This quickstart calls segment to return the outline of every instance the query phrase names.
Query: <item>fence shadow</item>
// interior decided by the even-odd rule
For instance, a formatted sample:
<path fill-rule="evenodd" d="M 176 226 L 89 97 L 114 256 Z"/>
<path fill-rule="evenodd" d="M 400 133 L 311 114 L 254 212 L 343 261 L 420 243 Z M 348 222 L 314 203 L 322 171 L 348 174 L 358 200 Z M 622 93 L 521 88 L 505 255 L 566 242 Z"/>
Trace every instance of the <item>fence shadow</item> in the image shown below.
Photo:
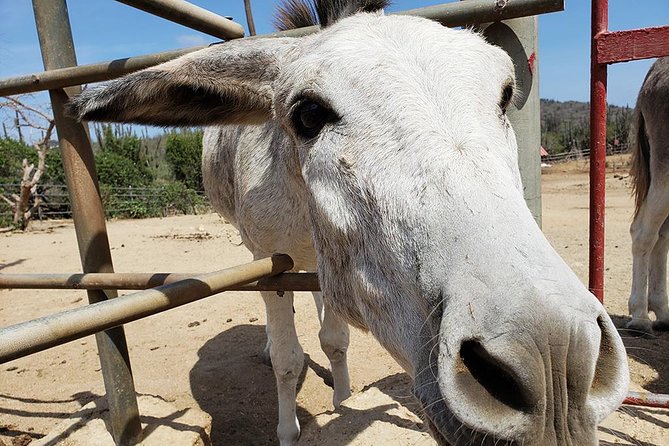
<path fill-rule="evenodd" d="M 17 260 L 6 263 L 0 263 L 0 270 L 1 270 L 24 263 L 27 259 L 23 258 L 21 259 L 17 259 Z"/>
<path fill-rule="evenodd" d="M 40 410 L 40 405 L 76 402 L 82 407 L 94 400 L 98 399 L 100 395 L 87 391 L 74 394 L 71 399 L 61 400 L 48 400 L 4 394 L 0 394 L 0 414 L 19 416 L 26 419 L 35 418 L 49 418 L 64 419 L 76 417 L 78 413 L 64 412 L 57 412 Z M 32 431 L 27 431 L 21 430 L 10 424 L 5 424 L 0 421 L 0 434 L 6 437 L 12 438 L 12 444 L 28 444 L 27 441 L 43 438 L 45 434 Z M 30 405 L 31 410 L 17 409 L 12 409 L 4 406 L 3 400 L 11 400 Z"/>
<path fill-rule="evenodd" d="M 661 332 L 657 331 L 650 337 L 642 337 L 625 328 L 626 323 L 630 320 L 630 316 L 611 315 L 611 319 L 618 330 L 627 351 L 628 356 L 639 362 L 648 366 L 656 371 L 658 376 L 652 381 L 643 386 L 648 392 L 669 394 L 669 332 Z"/>

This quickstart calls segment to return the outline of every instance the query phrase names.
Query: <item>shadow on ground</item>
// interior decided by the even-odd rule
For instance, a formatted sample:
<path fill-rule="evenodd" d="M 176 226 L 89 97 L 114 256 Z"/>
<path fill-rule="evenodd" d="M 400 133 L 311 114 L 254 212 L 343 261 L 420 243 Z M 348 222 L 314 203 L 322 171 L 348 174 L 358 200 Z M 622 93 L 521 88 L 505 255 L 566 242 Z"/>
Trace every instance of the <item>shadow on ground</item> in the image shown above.
<path fill-rule="evenodd" d="M 190 373 L 191 391 L 200 408 L 212 416 L 211 442 L 213 446 L 233 444 L 275 445 L 278 408 L 274 374 L 270 366 L 265 363 L 260 353 L 265 341 L 265 331 L 262 325 L 241 325 L 230 328 L 208 341 L 198 352 L 199 359 Z M 342 407 L 339 412 L 342 416 L 328 424 L 328 428 L 337 428 L 344 436 L 339 439 L 352 439 L 375 421 L 384 421 L 420 431 L 424 426 L 385 412 L 388 408 L 397 408 L 397 404 L 386 404 L 366 410 L 359 410 Z M 374 386 L 397 402 L 417 412 L 419 407 L 410 392 L 410 377 L 402 373 L 384 378 L 366 387 L 363 391 Z M 332 378 L 329 370 L 305 354 L 305 364 L 298 382 L 298 393 L 303 383 L 308 369 L 312 369 L 328 386 L 332 386 Z M 313 415 L 298 405 L 297 416 L 303 429 L 314 421 Z"/>
<path fill-rule="evenodd" d="M 212 421 L 211 441 L 213 445 L 241 444 L 268 445 L 276 445 L 276 429 L 278 409 L 274 374 L 270 366 L 263 362 L 260 352 L 265 343 L 265 331 L 263 326 L 255 325 L 239 325 L 226 330 L 210 340 L 198 351 L 199 359 L 189 374 L 192 394 L 202 410 L 210 414 Z M 312 418 L 308 412 L 297 406 L 297 416 L 302 426 L 310 422 Z M 298 382 L 298 393 L 303 381 L 310 361 L 305 359 L 305 365 Z"/>
<path fill-rule="evenodd" d="M 651 381 L 644 386 L 645 390 L 654 393 L 658 393 L 669 394 L 669 332 L 665 332 L 655 331 L 653 335 L 648 337 L 643 337 L 625 328 L 626 323 L 630 320 L 630 316 L 611 315 L 611 318 L 617 328 L 625 346 L 629 357 L 654 369 L 658 374 L 657 378 Z"/>
<path fill-rule="evenodd" d="M 41 405 L 50 405 L 54 404 L 76 402 L 80 405 L 83 406 L 99 398 L 101 396 L 87 391 L 74 394 L 71 399 L 63 400 L 45 400 L 33 398 L 22 397 L 11 395 L 0 394 L 0 415 L 4 414 L 18 416 L 28 419 L 35 418 L 46 418 L 65 419 L 74 417 L 78 415 L 68 412 L 59 412 L 45 411 L 40 409 Z M 12 444 L 27 444 L 33 440 L 44 437 L 44 434 L 28 430 L 24 431 L 16 428 L 15 425 L 0 423 L 0 435 L 12 438 Z M 29 404 L 30 410 L 12 409 L 3 407 L 3 400 L 12 400 L 27 404 Z"/>

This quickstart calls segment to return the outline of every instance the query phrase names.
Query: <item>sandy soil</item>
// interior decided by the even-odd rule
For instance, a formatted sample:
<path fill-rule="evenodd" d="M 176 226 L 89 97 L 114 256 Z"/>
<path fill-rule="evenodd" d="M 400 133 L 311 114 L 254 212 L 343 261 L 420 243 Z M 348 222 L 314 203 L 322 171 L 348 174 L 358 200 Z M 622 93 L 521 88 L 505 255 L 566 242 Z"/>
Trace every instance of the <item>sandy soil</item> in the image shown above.
<path fill-rule="evenodd" d="M 273 370 L 263 363 L 259 354 L 264 342 L 265 312 L 259 295 L 230 292 L 135 322 L 125 326 L 138 393 L 159 395 L 178 408 L 198 407 L 213 416 L 212 444 L 274 444 L 277 411 Z M 53 425 L 104 393 L 94 338 L 89 337 L 0 366 L 0 445 L 22 445 L 49 432 Z M 144 220 L 110 221 L 108 227 L 116 271 L 205 272 L 252 260 L 234 229 L 213 214 Z M 583 161 L 546 168 L 543 178 L 543 228 L 549 239 L 582 279 L 587 282 L 588 180 Z M 628 191 L 625 156 L 610 159 L 611 170 L 607 178 L 606 306 L 619 326 L 624 326 L 631 268 L 629 226 L 632 204 Z M 69 221 L 35 223 L 29 233 L 0 234 L 0 269 L 2 273 L 71 272 L 81 270 L 73 227 Z M 317 417 L 331 414 L 328 362 L 318 345 L 316 310 L 309 293 L 296 293 L 296 325 L 307 359 L 300 381 L 297 413 L 303 427 L 311 425 Z M 416 409 L 410 394 L 408 378 L 372 337 L 354 330 L 349 357 L 354 394 L 370 389 L 389 398 L 396 405 Z M 669 414 L 655 409 L 627 408 L 601 428 L 603 444 L 669 445 Z M 652 339 L 634 339 L 623 332 L 631 361 L 633 389 L 669 394 L 669 334 L 660 334 Z M 83 291 L 46 291 L 0 290 L 0 326 L 6 326 L 87 303 Z M 363 434 L 365 430 L 381 422 L 420 432 L 423 426 L 386 413 L 385 406 L 363 410 L 347 409 L 334 426 L 338 436 L 326 444 L 416 444 L 397 437 L 384 439 Z M 425 445 L 431 441 L 422 436 Z"/>

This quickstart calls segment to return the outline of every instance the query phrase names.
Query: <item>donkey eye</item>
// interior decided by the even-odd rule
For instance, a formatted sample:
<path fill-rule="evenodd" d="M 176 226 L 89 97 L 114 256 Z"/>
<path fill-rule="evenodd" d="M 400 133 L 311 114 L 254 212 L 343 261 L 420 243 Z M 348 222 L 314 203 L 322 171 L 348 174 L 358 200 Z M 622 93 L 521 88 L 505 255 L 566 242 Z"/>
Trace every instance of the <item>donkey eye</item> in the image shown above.
<path fill-rule="evenodd" d="M 310 139 L 316 137 L 327 123 L 332 122 L 337 118 L 333 111 L 318 103 L 311 100 L 305 100 L 298 105 L 295 109 L 292 116 L 293 125 L 300 136 Z"/>
<path fill-rule="evenodd" d="M 506 113 L 507 109 L 510 104 L 512 100 L 514 91 L 512 85 L 507 85 L 503 90 L 501 99 L 499 103 L 499 106 L 502 111 L 502 113 Z"/>

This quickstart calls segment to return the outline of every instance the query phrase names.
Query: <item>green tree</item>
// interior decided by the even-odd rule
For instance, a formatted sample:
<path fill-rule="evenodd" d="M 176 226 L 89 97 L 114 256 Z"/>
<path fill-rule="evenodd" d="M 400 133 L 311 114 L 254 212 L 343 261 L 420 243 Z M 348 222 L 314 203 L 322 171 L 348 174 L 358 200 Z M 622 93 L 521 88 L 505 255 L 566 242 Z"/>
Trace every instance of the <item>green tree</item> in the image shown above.
<path fill-rule="evenodd" d="M 142 141 L 128 129 L 119 126 L 103 125 L 99 134 L 100 151 L 95 155 L 99 182 L 114 187 L 137 187 L 149 185 L 153 180 L 153 176 L 142 154 Z"/>
<path fill-rule="evenodd" d="M 166 159 L 171 166 L 175 179 L 183 184 L 187 187 L 194 190 L 203 190 L 201 166 L 202 152 L 202 131 L 185 131 L 180 133 L 172 133 L 167 136 L 166 145 Z"/>
<path fill-rule="evenodd" d="M 102 151 L 97 153 L 95 157 L 99 182 L 106 185 L 114 187 L 142 187 L 151 184 L 152 180 L 151 176 L 147 169 L 142 169 L 140 164 L 134 162 L 130 159 L 112 151 Z"/>

